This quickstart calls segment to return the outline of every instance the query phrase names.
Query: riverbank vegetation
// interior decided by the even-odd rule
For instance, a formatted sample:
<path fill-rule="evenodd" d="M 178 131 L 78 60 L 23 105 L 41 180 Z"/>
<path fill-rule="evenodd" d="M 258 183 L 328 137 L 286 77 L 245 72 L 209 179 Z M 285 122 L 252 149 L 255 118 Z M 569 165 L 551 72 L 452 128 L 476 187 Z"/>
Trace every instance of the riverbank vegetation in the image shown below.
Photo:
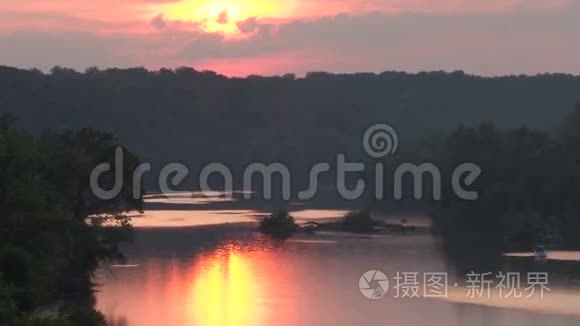
<path fill-rule="evenodd" d="M 295 222 L 294 218 L 285 210 L 280 210 L 280 211 L 273 213 L 270 215 L 262 218 L 259 223 L 259 231 L 270 236 L 274 238 L 286 238 L 292 235 L 298 230 L 298 226 Z"/>
<path fill-rule="evenodd" d="M 474 162 L 482 168 L 482 174 L 469 189 L 478 192 L 479 198 L 474 201 L 460 200 L 454 193 L 450 184 L 444 189 L 442 200 L 434 203 L 432 214 L 436 229 L 450 244 L 473 243 L 480 242 L 485 245 L 504 248 L 530 250 L 535 244 L 546 244 L 561 248 L 574 249 L 580 248 L 580 163 L 580 104 L 563 122 L 555 132 L 549 133 L 524 127 L 511 130 L 501 130 L 491 123 L 485 123 L 476 128 L 461 127 L 452 132 L 434 155 L 449 175 L 453 166 L 466 162 Z"/>
<path fill-rule="evenodd" d="M 104 317 L 92 308 L 93 303 L 91 274 L 101 261 L 122 258 L 118 248 L 121 242 L 130 239 L 131 229 L 124 212 L 142 209 L 142 200 L 130 197 L 125 185 L 120 195 L 113 200 L 103 201 L 93 195 L 89 185 L 89 174 L 101 162 L 113 162 L 114 149 L 119 145 L 113 136 L 90 129 L 61 132 L 46 132 L 38 138 L 12 127 L 14 118 L 5 115 L 0 117 L 0 325 L 104 325 Z M 124 172 L 129 175 L 138 162 L 135 156 L 128 154 Z M 110 189 L 114 178 L 104 177 L 100 181 L 103 188 Z"/>
<path fill-rule="evenodd" d="M 374 231 L 375 226 L 380 225 L 377 221 L 372 218 L 369 210 L 364 210 L 360 211 L 353 211 L 346 214 L 342 221 L 342 230 L 345 231 L 359 233 L 370 233 Z"/>
<path fill-rule="evenodd" d="M 493 121 L 501 128 L 513 128 L 525 125 L 546 131 L 554 127 L 565 115 L 578 97 L 580 77 L 562 74 L 545 74 L 534 76 L 479 77 L 461 72 L 425 72 L 414 74 L 398 72 L 338 74 L 316 72 L 301 78 L 295 76 L 230 78 L 209 71 L 200 71 L 187 67 L 149 71 L 143 68 L 119 69 L 90 69 L 80 72 L 57 66 L 49 73 L 0 66 L 0 104 L 2 112 L 10 112 L 19 116 L 18 126 L 36 133 L 46 128 L 79 128 L 89 126 L 100 130 L 115 131 L 123 143 L 154 167 L 145 177 L 151 188 L 158 186 L 155 170 L 167 162 L 180 162 L 189 167 L 198 167 L 210 162 L 220 162 L 234 171 L 241 171 L 252 162 L 284 162 L 292 172 L 293 187 L 303 189 L 308 185 L 310 168 L 317 162 L 334 162 L 337 153 L 344 153 L 350 162 L 369 158 L 362 150 L 361 139 L 366 129 L 377 123 L 387 123 L 397 130 L 400 137 L 400 151 L 412 150 L 411 143 L 439 133 L 447 133 L 460 124 L 476 126 L 483 121 Z M 334 182 L 332 175 L 323 173 L 321 183 Z M 221 186 L 221 180 L 216 180 L 215 186 Z"/>

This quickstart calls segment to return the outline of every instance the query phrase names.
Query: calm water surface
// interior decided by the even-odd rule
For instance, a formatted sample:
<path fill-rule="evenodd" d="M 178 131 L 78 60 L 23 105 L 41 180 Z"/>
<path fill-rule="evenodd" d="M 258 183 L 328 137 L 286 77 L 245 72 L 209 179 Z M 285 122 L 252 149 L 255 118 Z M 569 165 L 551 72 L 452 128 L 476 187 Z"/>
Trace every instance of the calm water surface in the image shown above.
<path fill-rule="evenodd" d="M 510 300 L 506 299 L 477 300 L 467 299 L 463 278 L 457 271 L 471 266 L 455 266 L 446 256 L 436 240 L 427 234 L 365 237 L 332 233 L 298 236 L 286 241 L 273 241 L 254 232 L 254 226 L 229 224 L 183 228 L 141 229 L 137 231 L 135 243 L 124 250 L 129 258 L 127 265 L 102 268 L 96 276 L 98 284 L 97 306 L 114 324 L 135 326 L 164 325 L 180 326 L 191 325 L 401 325 L 439 325 L 443 326 L 488 325 L 532 326 L 539 325 L 580 325 L 580 292 L 577 280 L 580 261 L 574 260 L 554 260 L 537 267 L 529 256 L 500 257 L 500 267 L 511 271 L 548 270 L 554 278 L 552 289 L 544 298 Z M 369 269 L 380 269 L 393 281 L 396 272 L 449 272 L 451 286 L 448 299 L 395 299 L 395 290 L 391 288 L 384 299 L 368 300 L 359 291 L 359 277 Z"/>

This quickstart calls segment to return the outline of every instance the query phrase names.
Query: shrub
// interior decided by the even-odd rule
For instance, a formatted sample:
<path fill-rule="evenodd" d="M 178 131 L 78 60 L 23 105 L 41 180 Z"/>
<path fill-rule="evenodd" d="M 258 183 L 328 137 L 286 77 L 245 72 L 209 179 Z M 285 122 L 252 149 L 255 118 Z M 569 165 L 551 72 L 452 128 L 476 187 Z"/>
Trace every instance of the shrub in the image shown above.
<path fill-rule="evenodd" d="M 376 221 L 372 219 L 368 210 L 361 211 L 355 212 L 350 212 L 346 214 L 342 223 L 342 227 L 344 231 L 359 233 L 369 233 L 373 231 L 376 224 Z"/>
<path fill-rule="evenodd" d="M 285 238 L 290 236 L 297 231 L 298 227 L 293 217 L 289 215 L 288 211 L 282 210 L 275 213 L 273 213 L 269 216 L 265 217 L 260 220 L 259 229 L 262 233 L 278 238 Z"/>

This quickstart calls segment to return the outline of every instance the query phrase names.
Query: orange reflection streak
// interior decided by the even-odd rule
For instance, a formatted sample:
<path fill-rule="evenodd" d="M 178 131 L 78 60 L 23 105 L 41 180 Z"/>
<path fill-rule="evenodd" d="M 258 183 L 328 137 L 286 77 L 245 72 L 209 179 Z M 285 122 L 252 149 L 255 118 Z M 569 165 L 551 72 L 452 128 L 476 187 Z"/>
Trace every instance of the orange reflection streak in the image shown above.
<path fill-rule="evenodd" d="M 291 325 L 295 314 L 297 302 L 290 299 L 289 294 L 295 281 L 287 269 L 280 269 L 284 260 L 283 255 L 273 253 L 258 246 L 245 246 L 227 245 L 191 259 L 183 257 L 164 258 L 151 258 L 135 262 L 138 267 L 115 269 L 112 275 L 102 275 L 98 282 L 105 285 L 99 290 L 97 308 L 110 318 L 115 319 L 126 317 L 130 326 L 185 325 L 201 325 L 205 326 L 226 325 L 253 326 L 270 325 L 272 320 L 278 320 L 277 325 Z M 272 298 L 277 297 L 288 298 L 284 301 L 275 302 Z"/>
<path fill-rule="evenodd" d="M 257 281 L 250 270 L 246 260 L 237 255 L 230 255 L 229 268 L 230 276 L 228 281 L 229 297 L 232 304 L 228 305 L 229 311 L 228 316 L 230 320 L 228 324 L 232 325 L 236 323 L 236 321 L 244 321 L 248 324 L 256 324 L 257 322 L 256 317 L 260 314 L 256 313 L 249 313 L 250 309 L 249 305 L 256 301 L 258 294 L 254 287 Z"/>
<path fill-rule="evenodd" d="M 195 324 L 212 326 L 217 325 L 255 325 L 260 324 L 261 316 L 256 304 L 259 294 L 257 287 L 258 281 L 255 268 L 248 256 L 234 248 L 228 248 L 225 253 L 203 258 L 198 264 L 195 272 L 196 278 L 191 293 L 192 308 L 190 314 Z"/>

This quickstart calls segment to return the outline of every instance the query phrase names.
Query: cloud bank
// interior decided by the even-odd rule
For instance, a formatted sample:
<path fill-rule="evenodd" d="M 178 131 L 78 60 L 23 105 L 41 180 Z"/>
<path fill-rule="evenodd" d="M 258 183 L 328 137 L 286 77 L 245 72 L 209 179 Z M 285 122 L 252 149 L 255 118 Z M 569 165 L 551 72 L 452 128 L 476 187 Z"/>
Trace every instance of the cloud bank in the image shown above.
<path fill-rule="evenodd" d="M 12 14 L 1 14 L 0 33 L 0 64 L 28 68 L 36 67 L 47 71 L 56 64 L 82 70 L 92 66 L 107 67 L 144 66 L 150 68 L 188 66 L 215 70 L 230 75 L 295 73 L 302 74 L 309 71 L 324 70 L 339 72 L 401 70 L 411 71 L 436 70 L 462 70 L 472 73 L 488 75 L 552 72 L 580 73 L 580 63 L 576 58 L 580 45 L 576 40 L 580 39 L 580 5 L 564 0 L 545 1 L 533 0 L 475 1 L 439 0 L 427 2 L 423 0 L 393 1 L 354 0 L 344 1 L 324 0 L 318 1 L 300 0 L 301 6 L 325 7 L 350 6 L 357 9 L 347 13 L 278 19 L 270 17 L 252 17 L 235 22 L 240 34 L 233 36 L 203 31 L 203 21 L 170 21 L 161 12 L 126 19 L 103 20 L 103 17 L 81 18 L 70 13 L 20 11 Z M 124 3 L 125 8 L 146 3 L 152 4 L 166 1 L 132 0 Z M 223 24 L 231 23 L 230 13 L 221 12 L 217 18 Z M 25 27 L 10 22 L 15 17 L 30 23 Z M 21 5 L 30 5 L 36 1 L 23 0 Z M 58 0 L 54 3 L 66 4 L 67 0 Z M 362 7 L 374 10 L 359 12 Z"/>

